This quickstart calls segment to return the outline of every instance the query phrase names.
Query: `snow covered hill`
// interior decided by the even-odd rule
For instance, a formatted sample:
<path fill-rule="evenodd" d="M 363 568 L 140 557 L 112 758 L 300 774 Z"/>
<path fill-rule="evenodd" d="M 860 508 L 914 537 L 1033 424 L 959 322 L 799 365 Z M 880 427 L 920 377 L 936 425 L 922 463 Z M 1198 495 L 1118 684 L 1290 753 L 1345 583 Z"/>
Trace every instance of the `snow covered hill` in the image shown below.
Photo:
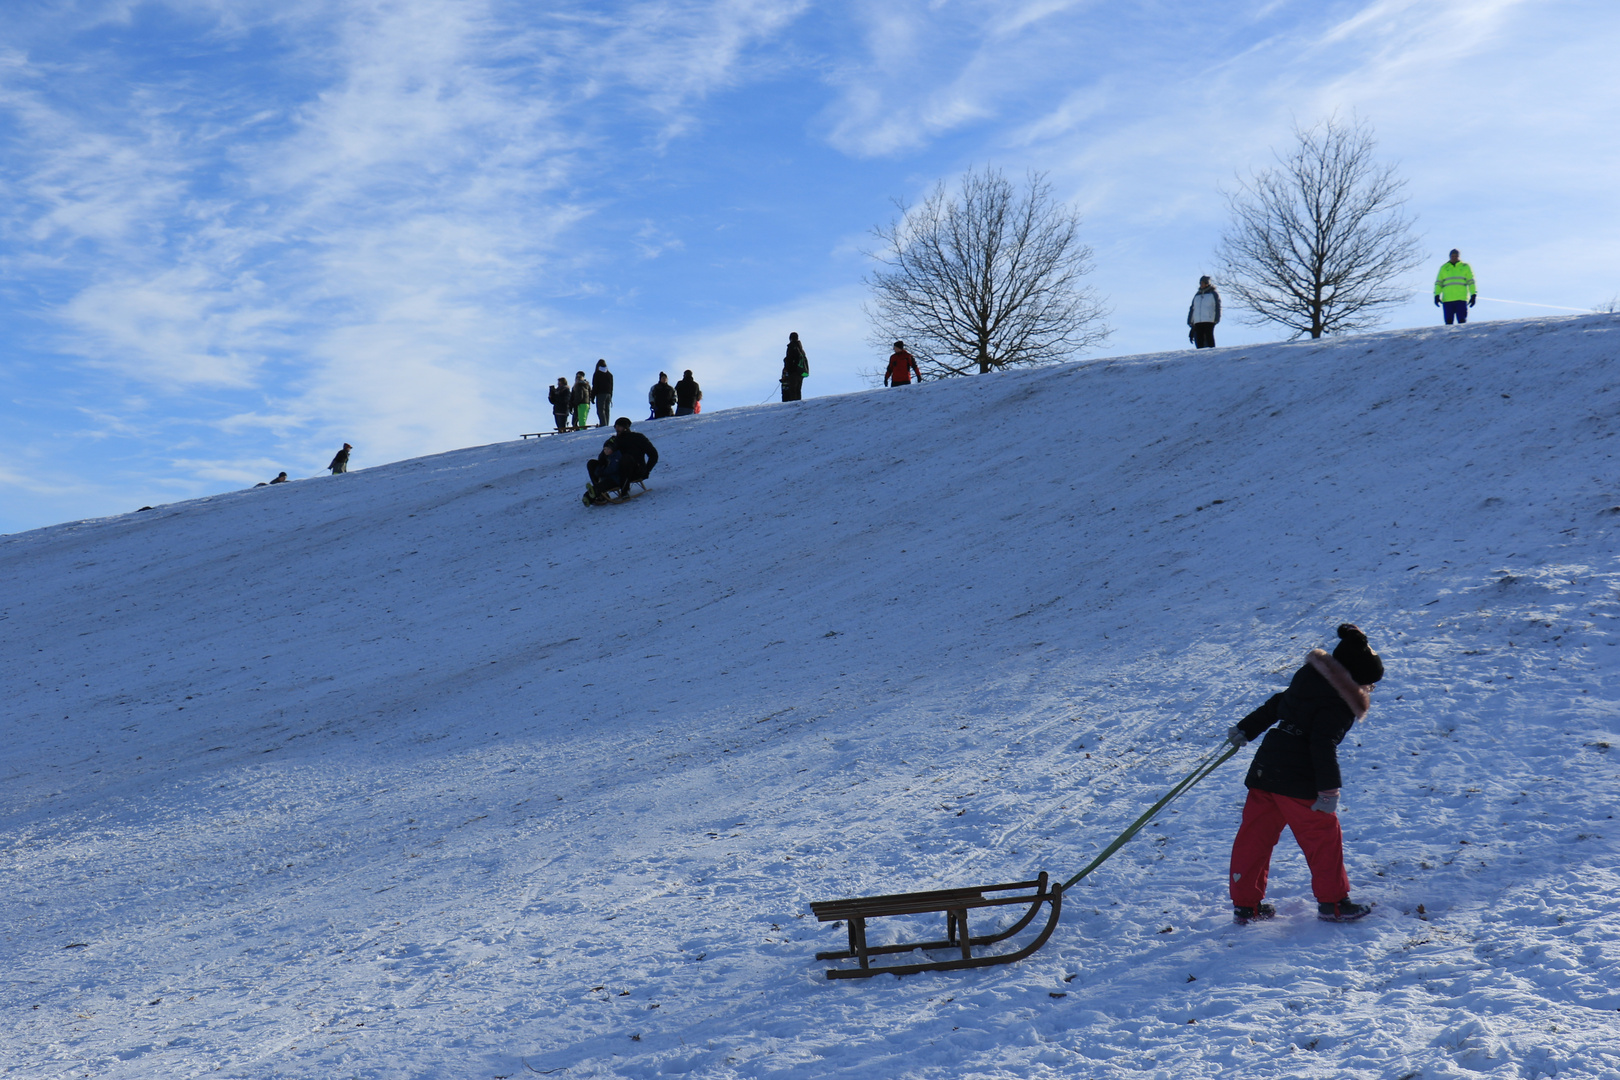
<path fill-rule="evenodd" d="M 1617 764 L 1620 319 L 1604 316 L 1471 325 L 1272 346 L 1113 359 L 641 424 L 663 455 L 646 496 L 589 510 L 578 499 L 597 433 L 506 443 L 1 538 L 0 991 L 0 1075 L 8 1077 L 952 1077 L 1611 1077 L 1620 1075 L 1620 883 Z M 1223 884 L 1248 750 L 1187 796 L 1076 890 L 1048 947 L 1015 966 L 834 984 L 812 956 L 841 937 L 807 915 L 812 899 L 1073 873 L 1204 755 L 1345 619 L 1364 626 L 1389 666 L 1370 717 L 1344 746 L 1347 856 L 1356 897 L 1379 905 L 1361 924 L 1318 923 L 1302 859 L 1286 837 L 1274 866 L 1275 923 L 1233 927 Z"/>

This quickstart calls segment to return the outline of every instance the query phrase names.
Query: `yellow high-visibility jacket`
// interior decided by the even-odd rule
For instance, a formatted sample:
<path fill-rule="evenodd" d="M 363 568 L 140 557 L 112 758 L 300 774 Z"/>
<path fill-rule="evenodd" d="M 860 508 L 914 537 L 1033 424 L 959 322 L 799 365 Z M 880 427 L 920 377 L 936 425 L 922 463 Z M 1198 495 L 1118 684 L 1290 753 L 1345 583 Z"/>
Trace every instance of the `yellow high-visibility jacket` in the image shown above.
<path fill-rule="evenodd" d="M 1435 284 L 1435 295 L 1444 302 L 1449 301 L 1467 300 L 1478 291 L 1470 265 L 1465 262 L 1454 263 L 1446 262 L 1439 269 Z"/>

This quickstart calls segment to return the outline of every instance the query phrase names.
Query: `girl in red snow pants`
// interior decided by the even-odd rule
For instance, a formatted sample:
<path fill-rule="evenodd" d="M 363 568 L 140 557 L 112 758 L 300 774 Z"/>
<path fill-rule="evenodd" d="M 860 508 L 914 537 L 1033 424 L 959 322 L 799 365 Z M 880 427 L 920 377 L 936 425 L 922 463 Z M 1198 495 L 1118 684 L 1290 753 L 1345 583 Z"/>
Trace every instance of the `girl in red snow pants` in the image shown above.
<path fill-rule="evenodd" d="M 1319 903 L 1334 903 L 1349 896 L 1350 888 L 1343 860 L 1342 832 L 1337 814 L 1312 810 L 1312 800 L 1286 796 L 1250 787 L 1231 855 L 1229 885 L 1232 902 L 1237 907 L 1256 908 L 1265 895 L 1272 852 L 1285 825 L 1291 829 L 1305 856 L 1312 875 L 1312 890 Z"/>

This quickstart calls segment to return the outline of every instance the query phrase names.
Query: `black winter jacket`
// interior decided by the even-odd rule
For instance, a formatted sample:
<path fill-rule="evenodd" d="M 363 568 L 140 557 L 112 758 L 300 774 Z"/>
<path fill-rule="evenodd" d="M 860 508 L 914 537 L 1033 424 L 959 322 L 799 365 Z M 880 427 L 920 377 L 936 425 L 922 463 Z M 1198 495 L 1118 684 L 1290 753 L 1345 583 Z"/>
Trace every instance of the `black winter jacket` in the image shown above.
<path fill-rule="evenodd" d="M 1355 723 L 1355 715 L 1341 694 L 1309 661 L 1295 673 L 1287 689 L 1269 699 L 1237 725 L 1251 741 L 1271 728 L 1252 760 L 1245 785 L 1284 796 L 1315 800 L 1319 792 L 1342 787 L 1336 747 Z"/>
<path fill-rule="evenodd" d="M 649 439 L 638 432 L 631 431 L 612 436 L 611 442 L 620 459 L 621 475 L 626 482 L 644 480 L 658 461 L 658 452 Z"/>
<path fill-rule="evenodd" d="M 695 380 L 684 378 L 675 384 L 675 389 L 677 404 L 680 408 L 691 409 L 697 401 L 701 400 L 701 391 L 699 385 Z"/>
<path fill-rule="evenodd" d="M 784 359 L 783 378 L 800 378 L 807 377 L 809 373 L 809 367 L 806 353 L 800 341 L 789 341 Z"/>
<path fill-rule="evenodd" d="M 654 383 L 649 393 L 649 404 L 662 415 L 666 415 L 673 410 L 676 404 L 676 393 L 675 388 L 666 382 Z"/>
<path fill-rule="evenodd" d="M 562 414 L 567 412 L 570 406 L 570 390 L 566 387 L 552 386 L 548 395 L 548 399 L 552 406 L 554 414 Z"/>
<path fill-rule="evenodd" d="M 597 400 L 606 399 L 611 399 L 613 392 L 613 376 L 611 372 L 605 369 L 600 369 L 594 372 L 592 379 L 593 398 Z"/>

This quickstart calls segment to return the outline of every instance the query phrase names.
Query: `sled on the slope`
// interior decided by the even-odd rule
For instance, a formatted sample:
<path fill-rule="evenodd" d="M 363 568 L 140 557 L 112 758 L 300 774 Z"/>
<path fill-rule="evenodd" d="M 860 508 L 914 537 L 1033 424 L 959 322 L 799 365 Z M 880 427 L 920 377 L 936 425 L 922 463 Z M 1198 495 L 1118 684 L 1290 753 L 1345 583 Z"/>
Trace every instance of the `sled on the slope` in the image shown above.
<path fill-rule="evenodd" d="M 1061 913 L 1062 886 L 1048 886 L 1048 875 L 1042 871 L 1035 880 L 964 888 L 845 899 L 812 903 L 812 910 L 821 922 L 846 922 L 850 948 L 816 953 L 817 960 L 857 959 L 860 967 L 828 969 L 828 979 L 863 978 L 885 973 L 902 975 L 925 971 L 987 966 L 1013 962 L 1033 953 L 1044 944 L 1056 926 Z M 876 946 L 868 945 L 865 920 L 876 917 L 944 913 L 946 917 L 945 939 Z M 975 909 L 1027 904 L 1027 910 L 1009 927 L 995 933 L 972 935 L 967 914 Z M 1051 907 L 1044 925 L 1028 944 L 1011 952 L 973 954 L 973 949 L 995 945 L 1013 937 L 1034 921 L 1044 903 Z M 950 950 L 960 953 L 954 959 L 874 967 L 870 961 L 873 956 L 917 951 Z M 1005 896 L 987 896 L 986 893 L 1013 893 Z"/>
<path fill-rule="evenodd" d="M 587 425 L 583 427 L 572 427 L 561 430 L 553 430 L 531 433 L 520 433 L 521 439 L 526 440 L 532 438 L 538 438 L 552 436 L 560 434 L 568 434 L 594 430 L 602 425 Z"/>
<path fill-rule="evenodd" d="M 607 492 L 598 497 L 593 486 L 588 485 L 582 498 L 583 504 L 587 506 L 596 506 L 625 501 L 647 491 L 645 481 L 633 481 L 622 488 Z M 633 483 L 642 489 L 638 492 L 630 490 Z"/>
<path fill-rule="evenodd" d="M 857 968 L 828 968 L 827 979 L 867 978 L 879 974 L 906 975 L 925 971 L 946 970 L 1012 963 L 1033 954 L 1046 943 L 1060 919 L 1063 894 L 1096 869 L 1170 803 L 1235 754 L 1237 746 L 1214 751 L 1078 873 L 1061 884 L 1048 884 L 1048 874 L 1042 871 L 1035 880 L 983 886 L 852 898 L 811 903 L 812 911 L 821 922 L 847 922 L 849 948 L 816 953 L 817 960 L 856 959 Z M 945 939 L 870 946 L 866 936 L 866 921 L 870 918 L 944 913 L 947 919 Z M 968 911 L 1028 903 L 1028 909 L 1010 926 L 996 932 L 975 936 L 969 931 Z M 1034 922 L 1043 904 L 1050 906 L 1046 922 L 1027 945 L 1010 951 L 973 954 L 973 949 L 1008 941 Z M 872 956 L 947 950 L 959 953 L 950 959 L 873 966 Z"/>

